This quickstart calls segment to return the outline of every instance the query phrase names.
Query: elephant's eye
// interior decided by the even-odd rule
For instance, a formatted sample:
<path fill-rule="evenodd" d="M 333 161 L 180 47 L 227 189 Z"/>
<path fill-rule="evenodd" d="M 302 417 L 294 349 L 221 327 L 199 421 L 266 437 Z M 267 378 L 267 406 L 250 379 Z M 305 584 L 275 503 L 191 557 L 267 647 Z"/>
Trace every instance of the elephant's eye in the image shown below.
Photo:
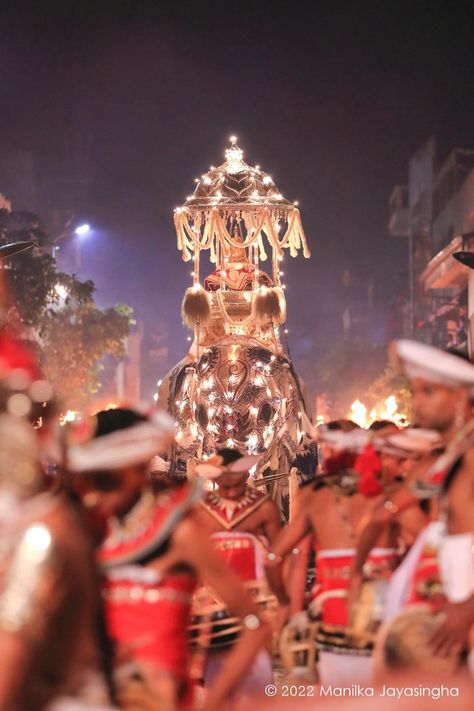
<path fill-rule="evenodd" d="M 271 419 L 273 414 L 273 409 L 269 402 L 264 402 L 261 407 L 260 410 L 259 415 L 259 419 L 260 419 L 266 423 L 269 423 Z"/>

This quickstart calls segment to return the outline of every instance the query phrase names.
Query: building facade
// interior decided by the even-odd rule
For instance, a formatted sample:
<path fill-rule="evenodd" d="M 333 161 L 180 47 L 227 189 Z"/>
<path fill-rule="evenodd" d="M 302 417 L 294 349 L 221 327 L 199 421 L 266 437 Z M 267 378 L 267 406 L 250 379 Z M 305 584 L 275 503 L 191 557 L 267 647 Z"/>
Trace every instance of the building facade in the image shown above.
<path fill-rule="evenodd" d="M 466 349 L 470 341 L 469 332 L 469 316 L 474 309 L 469 309 L 468 288 L 471 270 L 457 261 L 454 255 L 463 250 L 470 251 L 474 226 L 474 150 L 454 149 L 441 161 L 435 139 L 431 138 L 419 149 L 409 162 L 408 185 L 395 187 L 390 198 L 389 230 L 392 235 L 407 239 L 407 256 L 409 264 L 409 276 L 408 317 L 404 335 L 417 337 L 443 348 L 450 347 Z"/>

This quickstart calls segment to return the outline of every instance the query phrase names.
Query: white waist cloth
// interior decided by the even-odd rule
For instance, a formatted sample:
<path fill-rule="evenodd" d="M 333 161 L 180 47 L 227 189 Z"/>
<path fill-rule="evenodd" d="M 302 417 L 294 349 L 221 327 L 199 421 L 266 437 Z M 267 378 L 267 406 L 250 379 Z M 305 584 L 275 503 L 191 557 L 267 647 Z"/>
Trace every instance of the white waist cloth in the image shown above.
<path fill-rule="evenodd" d="M 348 557 L 356 555 L 356 549 L 352 548 L 342 548 L 340 549 L 327 549 L 317 550 L 317 556 L 320 558 L 330 559 L 331 558 Z M 374 547 L 370 552 L 370 557 L 385 557 L 391 555 L 395 555 L 396 551 L 394 548 Z"/>
<path fill-rule="evenodd" d="M 445 535 L 440 544 L 438 556 L 441 576 L 446 597 L 453 603 L 462 602 L 471 596 L 474 591 L 474 535 L 470 533 L 454 535 Z"/>
<path fill-rule="evenodd" d="M 162 574 L 157 570 L 140 565 L 129 565 L 119 566 L 108 571 L 107 572 L 107 579 L 113 581 L 121 581 L 147 585 L 147 584 L 152 585 L 161 582 L 162 578 Z"/>
<path fill-rule="evenodd" d="M 440 545 L 438 556 L 440 571 L 445 594 L 449 601 L 453 603 L 461 603 L 474 593 L 474 534 L 468 533 L 455 535 L 445 535 Z M 474 677 L 474 649 L 471 647 L 468 657 L 467 664 L 470 674 Z"/>
<path fill-rule="evenodd" d="M 371 549 L 369 556 L 372 557 L 384 557 L 394 555 L 397 553 L 396 549 L 392 547 L 376 547 Z"/>
<path fill-rule="evenodd" d="M 316 551 L 319 558 L 335 558 L 344 557 L 355 556 L 356 552 L 355 548 L 348 548 L 344 549 L 343 548 L 339 549 L 325 549 Z"/>

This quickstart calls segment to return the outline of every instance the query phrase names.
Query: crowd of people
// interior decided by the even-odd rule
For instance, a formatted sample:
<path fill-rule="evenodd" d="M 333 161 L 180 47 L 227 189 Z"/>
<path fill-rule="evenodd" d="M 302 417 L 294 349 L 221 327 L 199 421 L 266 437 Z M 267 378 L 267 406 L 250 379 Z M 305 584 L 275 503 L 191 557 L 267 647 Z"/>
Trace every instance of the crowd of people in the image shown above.
<path fill-rule="evenodd" d="M 413 424 L 402 429 L 386 420 L 363 430 L 347 419 L 326 423 L 311 432 L 318 444 L 318 466 L 313 478 L 300 487 L 288 523 L 264 486 L 255 487 L 251 473 L 259 457 L 223 447 L 197 466 L 185 482 L 175 479 L 165 459 L 175 436 L 175 424 L 165 412 L 133 406 L 102 411 L 61 429 L 53 393 L 27 349 L 4 332 L 0 346 L 0 711 L 130 711 L 245 708 L 268 697 L 273 707 L 336 707 L 328 696 L 358 696 L 379 689 L 378 709 L 393 707 L 387 688 L 419 688 L 422 704 L 429 703 L 433 689 L 446 688 L 445 708 L 470 696 L 469 677 L 474 669 L 474 365 L 464 356 L 412 341 L 395 341 L 391 360 L 408 381 L 412 392 Z M 369 708 L 367 699 L 345 699 L 346 708 Z M 302 689 L 303 700 L 287 699 L 289 688 Z M 397 708 L 406 708 L 400 694 Z"/>

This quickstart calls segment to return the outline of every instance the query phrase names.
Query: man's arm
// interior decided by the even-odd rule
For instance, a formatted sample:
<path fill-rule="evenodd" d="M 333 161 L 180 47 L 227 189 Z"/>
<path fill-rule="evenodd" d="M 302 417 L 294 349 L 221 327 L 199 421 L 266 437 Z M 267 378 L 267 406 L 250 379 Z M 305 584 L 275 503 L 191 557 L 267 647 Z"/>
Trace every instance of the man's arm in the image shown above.
<path fill-rule="evenodd" d="M 311 525 L 305 509 L 302 509 L 289 524 L 282 529 L 276 539 L 271 552 L 276 556 L 283 558 L 290 553 L 311 530 Z"/>
<path fill-rule="evenodd" d="M 401 512 L 414 505 L 418 505 L 419 499 L 412 494 L 408 489 L 399 489 L 392 497 L 381 502 L 375 509 L 369 522 L 360 534 L 358 542 L 356 555 L 353 568 L 353 574 L 358 575 L 362 575 L 363 567 L 371 551 L 376 545 L 378 540 L 384 529 L 393 523 Z"/>
<path fill-rule="evenodd" d="M 408 549 L 412 545 L 423 528 L 425 528 L 429 521 L 428 517 L 417 504 L 399 512 L 397 519 L 399 534 L 399 538 Z"/>
<path fill-rule="evenodd" d="M 470 646 L 473 647 L 472 633 L 474 629 L 474 591 L 470 597 L 459 603 L 447 603 L 442 612 L 444 619 L 431 641 L 433 647 L 436 653 L 442 656 L 455 652 L 462 647 L 471 635 Z M 470 516 L 462 517 L 460 522 L 455 515 L 449 525 L 455 530 L 449 530 L 450 533 L 474 533 L 474 523 Z M 474 486 L 474 448 L 472 448 L 464 456 L 463 464 L 470 478 L 471 491 Z M 467 505 L 463 512 L 471 510 L 472 502 L 461 502 L 457 506 Z M 457 530 L 453 527 L 455 523 L 462 525 Z M 459 565 L 464 564 L 461 559 Z"/>
<path fill-rule="evenodd" d="M 395 521 L 398 514 L 402 511 L 413 505 L 417 505 L 419 500 L 413 495 L 409 489 L 404 488 L 396 492 L 393 497 L 382 502 L 376 507 L 369 522 L 359 535 L 354 563 L 352 569 L 347 601 L 349 611 L 351 610 L 359 595 L 363 580 L 363 568 L 371 551 L 376 545 L 385 528 L 389 526 Z"/>
<path fill-rule="evenodd" d="M 468 638 L 470 629 L 474 624 L 474 593 L 468 599 L 460 603 L 448 603 L 442 611 L 443 617 L 443 621 L 431 639 L 431 644 L 436 654 L 443 656 L 447 656 L 461 649 Z"/>
<path fill-rule="evenodd" d="M 269 500 L 263 504 L 264 528 L 266 537 L 270 545 L 272 546 L 282 529 L 280 513 L 278 508 L 274 502 Z"/>
<path fill-rule="evenodd" d="M 292 522 L 285 527 L 277 537 L 265 564 L 267 579 L 272 591 L 277 597 L 280 604 L 285 606 L 289 604 L 289 599 L 283 579 L 283 560 L 288 553 L 291 552 L 310 530 L 310 523 L 304 510 L 302 510 L 297 515 Z"/>
<path fill-rule="evenodd" d="M 290 600 L 290 618 L 304 609 L 306 582 L 307 584 L 307 576 L 308 562 L 311 549 L 312 537 L 308 535 L 300 543 L 298 547 L 299 551 L 290 564 L 289 578 L 288 585 Z"/>

